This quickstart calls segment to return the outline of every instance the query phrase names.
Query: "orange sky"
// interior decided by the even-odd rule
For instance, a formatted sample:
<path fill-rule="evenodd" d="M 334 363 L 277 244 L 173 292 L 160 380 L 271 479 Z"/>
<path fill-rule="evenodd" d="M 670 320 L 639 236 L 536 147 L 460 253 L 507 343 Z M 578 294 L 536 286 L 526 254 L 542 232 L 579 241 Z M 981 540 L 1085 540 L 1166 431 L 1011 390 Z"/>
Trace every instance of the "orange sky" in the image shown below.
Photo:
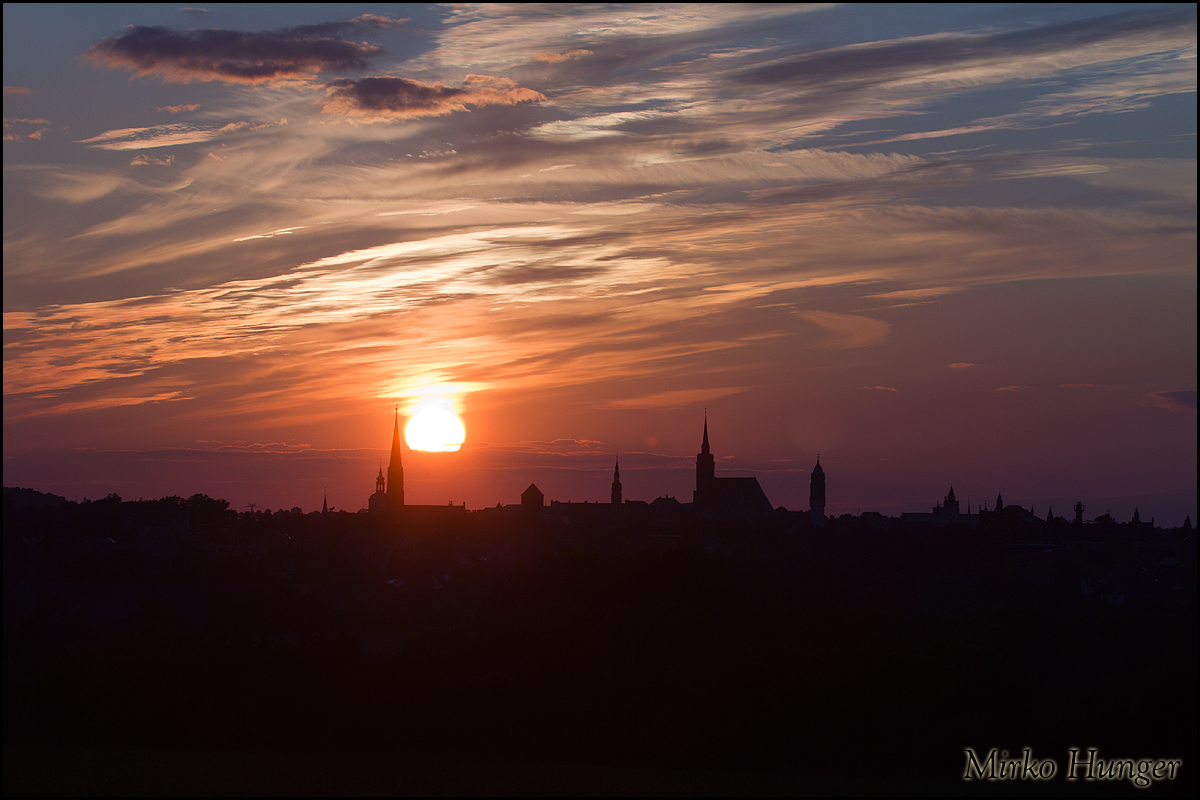
<path fill-rule="evenodd" d="M 468 435 L 461 452 L 406 456 L 406 494 L 411 503 L 512 503 L 532 480 L 552 499 L 605 500 L 618 451 L 626 498 L 690 497 L 704 408 L 720 473 L 757 475 L 774 505 L 806 508 L 808 473 L 819 450 L 829 478 L 829 512 L 925 510 L 953 484 L 959 496 L 1068 510 L 1075 500 L 1126 519 L 1135 507 L 1169 525 L 1196 514 L 1195 8 L 1191 6 L 892 6 L 486 7 L 271 5 L 189 9 L 5 5 L 4 482 L 76 497 L 212 494 L 239 506 L 319 508 L 323 488 L 336 508 L 363 508 L 390 442 L 392 409 L 440 396 L 460 409 Z"/>

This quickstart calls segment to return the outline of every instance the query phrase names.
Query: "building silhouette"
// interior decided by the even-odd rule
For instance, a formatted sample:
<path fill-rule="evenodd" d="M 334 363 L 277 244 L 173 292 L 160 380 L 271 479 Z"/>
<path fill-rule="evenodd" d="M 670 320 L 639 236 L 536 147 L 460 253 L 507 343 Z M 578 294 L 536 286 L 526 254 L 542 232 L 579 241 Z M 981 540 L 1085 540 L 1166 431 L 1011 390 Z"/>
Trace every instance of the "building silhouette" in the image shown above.
<path fill-rule="evenodd" d="M 824 471 L 820 463 L 818 453 L 816 464 L 811 474 L 810 483 L 810 523 L 817 526 L 825 525 L 826 481 Z"/>
<path fill-rule="evenodd" d="M 946 522 L 946 523 L 959 521 L 960 515 L 960 504 L 955 495 L 953 486 L 951 486 L 948 493 L 945 497 L 943 503 L 935 505 L 932 513 L 934 522 Z"/>
<path fill-rule="evenodd" d="M 697 455 L 696 467 L 697 473 L 693 502 L 695 507 L 706 512 L 722 515 L 739 514 L 769 514 L 772 510 L 772 506 L 755 477 L 715 477 L 715 459 L 710 450 L 706 414 L 705 416 L 701 451 Z"/>
<path fill-rule="evenodd" d="M 544 505 L 544 494 L 537 488 L 535 484 L 531 483 L 527 489 L 521 495 L 521 507 L 527 513 L 532 515 L 540 513 Z"/>
<path fill-rule="evenodd" d="M 620 482 L 619 465 L 619 456 L 615 462 L 614 473 L 614 477 L 611 489 L 611 505 L 616 506 L 620 506 L 622 502 L 622 486 Z"/>
<path fill-rule="evenodd" d="M 388 511 L 397 512 L 405 505 L 404 497 L 402 451 L 398 419 L 398 410 L 396 410 L 387 479 L 387 500 L 386 507 Z"/>
<path fill-rule="evenodd" d="M 376 491 L 369 497 L 368 508 L 369 512 L 375 514 L 381 514 L 385 512 L 387 507 L 386 482 L 381 463 L 376 480 Z"/>

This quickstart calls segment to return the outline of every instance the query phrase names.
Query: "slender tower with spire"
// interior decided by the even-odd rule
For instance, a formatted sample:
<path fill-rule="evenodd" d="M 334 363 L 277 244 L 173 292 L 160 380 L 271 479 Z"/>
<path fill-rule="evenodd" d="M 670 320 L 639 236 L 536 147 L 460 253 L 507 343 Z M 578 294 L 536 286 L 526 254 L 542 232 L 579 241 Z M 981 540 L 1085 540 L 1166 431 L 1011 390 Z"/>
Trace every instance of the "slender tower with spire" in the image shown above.
<path fill-rule="evenodd" d="M 715 459 L 710 450 L 707 426 L 707 416 L 705 412 L 701 452 L 697 454 L 696 469 L 696 488 L 693 501 L 696 505 L 708 505 L 712 499 L 712 494 L 715 483 Z"/>
<path fill-rule="evenodd" d="M 825 513 L 826 493 L 826 483 L 824 471 L 820 463 L 818 453 L 817 461 L 810 478 L 810 523 L 816 526 L 823 526 L 826 521 Z"/>
<path fill-rule="evenodd" d="M 389 512 L 395 512 L 404 506 L 404 498 L 402 452 L 397 408 L 395 413 L 394 430 L 389 465 L 387 472 L 387 508 Z"/>
<path fill-rule="evenodd" d="M 622 486 L 620 482 L 619 467 L 619 455 L 614 466 L 614 477 L 611 489 L 611 504 L 614 506 L 620 506 L 622 503 Z"/>

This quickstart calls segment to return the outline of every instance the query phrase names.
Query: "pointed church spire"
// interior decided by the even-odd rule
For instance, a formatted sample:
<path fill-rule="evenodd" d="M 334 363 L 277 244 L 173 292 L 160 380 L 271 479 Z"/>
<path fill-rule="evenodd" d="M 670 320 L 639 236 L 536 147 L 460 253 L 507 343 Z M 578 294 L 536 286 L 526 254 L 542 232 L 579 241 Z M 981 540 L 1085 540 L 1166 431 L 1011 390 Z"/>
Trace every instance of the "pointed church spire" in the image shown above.
<path fill-rule="evenodd" d="M 707 455 L 710 451 L 709 440 L 708 434 L 706 409 L 705 411 L 703 433 L 702 448 L 701 452 Z"/>
<path fill-rule="evenodd" d="M 404 505 L 403 469 L 402 462 L 402 451 L 397 407 L 395 413 L 393 437 L 392 441 L 387 480 L 388 512 L 394 512 Z"/>
<path fill-rule="evenodd" d="M 328 514 L 327 497 L 327 489 L 323 491 L 323 499 L 322 514 Z"/>
<path fill-rule="evenodd" d="M 401 444 L 398 417 L 398 407 L 395 411 L 393 439 L 391 445 L 391 454 L 389 467 L 397 466 L 401 466 Z"/>
<path fill-rule="evenodd" d="M 614 469 L 614 478 L 611 487 L 611 492 L 610 501 L 612 505 L 617 506 L 622 505 L 622 486 L 620 482 L 619 467 L 619 456 L 618 454 Z"/>

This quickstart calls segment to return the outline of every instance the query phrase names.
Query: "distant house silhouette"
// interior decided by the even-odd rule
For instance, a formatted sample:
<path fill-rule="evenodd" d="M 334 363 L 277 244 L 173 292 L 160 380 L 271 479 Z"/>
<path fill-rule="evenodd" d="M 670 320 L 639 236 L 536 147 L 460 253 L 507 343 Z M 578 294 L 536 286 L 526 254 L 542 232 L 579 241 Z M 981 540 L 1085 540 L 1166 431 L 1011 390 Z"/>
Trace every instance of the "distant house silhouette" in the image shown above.
<path fill-rule="evenodd" d="M 527 489 L 521 494 L 521 504 L 522 508 L 526 513 L 533 514 L 540 513 L 544 505 L 544 494 L 537 488 L 535 484 L 531 483 Z"/>
<path fill-rule="evenodd" d="M 697 478 L 693 501 L 695 508 L 720 515 L 737 514 L 770 514 L 772 506 L 755 477 L 728 477 L 716 478 L 715 473 L 715 459 L 710 450 L 706 415 L 705 415 L 702 446 L 696 462 Z"/>

